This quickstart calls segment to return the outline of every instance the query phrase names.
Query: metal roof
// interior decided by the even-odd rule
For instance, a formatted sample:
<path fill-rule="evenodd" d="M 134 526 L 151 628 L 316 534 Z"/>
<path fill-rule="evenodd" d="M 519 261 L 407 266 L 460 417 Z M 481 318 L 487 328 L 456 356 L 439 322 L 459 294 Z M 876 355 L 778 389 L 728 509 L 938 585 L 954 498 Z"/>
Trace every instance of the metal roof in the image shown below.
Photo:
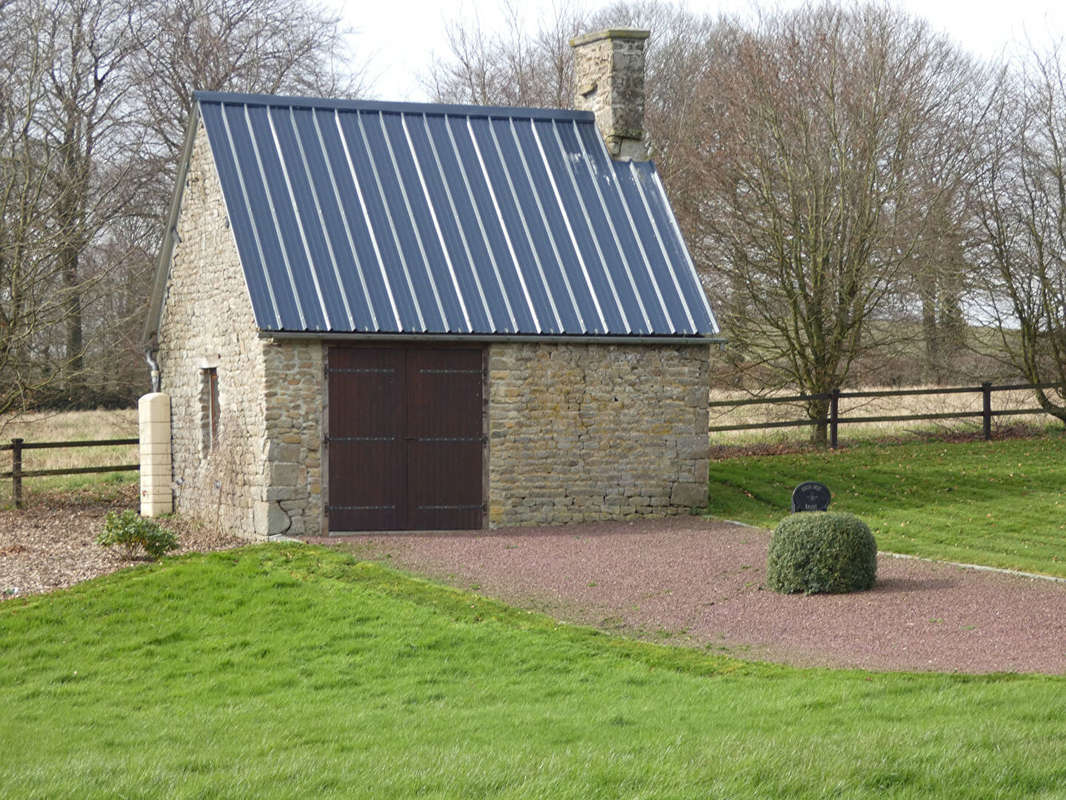
<path fill-rule="evenodd" d="M 198 109 L 206 129 L 259 329 L 268 332 L 555 335 L 560 336 L 711 336 L 719 332 L 656 171 L 650 162 L 612 161 L 588 112 L 328 100 L 197 92 Z"/>

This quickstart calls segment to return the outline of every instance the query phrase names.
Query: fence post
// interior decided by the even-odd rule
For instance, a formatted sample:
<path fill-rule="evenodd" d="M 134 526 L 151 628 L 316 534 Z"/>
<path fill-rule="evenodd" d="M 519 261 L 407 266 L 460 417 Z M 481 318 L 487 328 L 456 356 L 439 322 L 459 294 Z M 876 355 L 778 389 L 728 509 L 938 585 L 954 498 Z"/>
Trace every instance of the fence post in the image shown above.
<path fill-rule="evenodd" d="M 22 447 L 24 440 L 21 438 L 12 438 L 12 477 L 13 497 L 15 509 L 23 509 L 22 476 Z"/>
<path fill-rule="evenodd" d="M 983 405 L 982 409 L 983 421 L 983 433 L 985 441 L 990 441 L 992 437 L 991 428 L 992 417 L 991 404 L 991 382 L 986 381 L 981 384 Z"/>
<path fill-rule="evenodd" d="M 830 447 L 835 450 L 838 446 L 838 433 L 839 403 L 840 389 L 836 388 L 832 390 L 830 400 Z"/>

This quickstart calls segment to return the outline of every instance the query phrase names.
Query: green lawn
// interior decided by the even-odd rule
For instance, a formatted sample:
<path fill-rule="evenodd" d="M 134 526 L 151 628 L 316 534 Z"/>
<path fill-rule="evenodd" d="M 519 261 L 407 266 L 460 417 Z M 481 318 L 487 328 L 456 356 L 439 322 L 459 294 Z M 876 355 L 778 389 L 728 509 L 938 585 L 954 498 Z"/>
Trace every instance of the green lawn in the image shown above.
<path fill-rule="evenodd" d="M 871 444 L 841 451 L 741 458 L 712 462 L 710 470 L 710 514 L 772 528 L 788 513 L 792 489 L 803 480 L 818 480 L 830 487 L 834 497 L 831 509 L 858 514 L 872 527 L 880 549 L 939 559 L 1019 569 L 1066 577 L 1066 438 L 1060 432 L 1040 437 L 992 442 L 894 444 Z"/>
<path fill-rule="evenodd" d="M 919 675 L 807 670 L 744 663 L 695 651 L 643 643 L 575 628 L 317 548 L 295 545 L 264 545 L 238 551 L 170 559 L 43 597 L 6 601 L 0 607 L 0 792 L 3 798 L 223 797 L 512 798 L 967 798 L 1062 797 L 1066 779 L 1066 680 L 1052 677 Z"/>

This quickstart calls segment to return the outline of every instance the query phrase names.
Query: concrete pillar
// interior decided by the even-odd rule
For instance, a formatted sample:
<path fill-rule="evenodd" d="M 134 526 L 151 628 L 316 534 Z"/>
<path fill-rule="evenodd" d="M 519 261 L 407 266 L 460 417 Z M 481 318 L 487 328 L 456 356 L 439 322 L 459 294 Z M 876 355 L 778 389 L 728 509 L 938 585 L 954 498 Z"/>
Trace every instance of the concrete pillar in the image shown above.
<path fill-rule="evenodd" d="M 575 61 L 575 108 L 594 112 L 597 126 L 613 158 L 628 160 L 649 160 L 644 142 L 645 66 L 645 44 L 650 32 L 636 29 L 608 29 L 576 37 L 570 41 Z"/>
<path fill-rule="evenodd" d="M 171 513 L 173 509 L 172 484 L 170 397 L 166 394 L 156 392 L 143 395 L 139 401 L 140 477 L 140 512 L 142 516 L 151 517 Z"/>

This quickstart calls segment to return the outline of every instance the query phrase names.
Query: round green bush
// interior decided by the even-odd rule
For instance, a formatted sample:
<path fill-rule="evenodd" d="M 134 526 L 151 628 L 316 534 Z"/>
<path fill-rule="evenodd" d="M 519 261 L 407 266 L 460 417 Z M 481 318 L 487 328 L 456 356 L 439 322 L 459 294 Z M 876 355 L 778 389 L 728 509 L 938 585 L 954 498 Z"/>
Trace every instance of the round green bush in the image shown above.
<path fill-rule="evenodd" d="M 836 512 L 798 512 L 782 521 L 773 533 L 768 556 L 767 578 L 770 588 L 781 593 L 843 593 L 870 589 L 875 583 L 877 547 L 874 536 L 864 522 L 852 514 Z"/>

